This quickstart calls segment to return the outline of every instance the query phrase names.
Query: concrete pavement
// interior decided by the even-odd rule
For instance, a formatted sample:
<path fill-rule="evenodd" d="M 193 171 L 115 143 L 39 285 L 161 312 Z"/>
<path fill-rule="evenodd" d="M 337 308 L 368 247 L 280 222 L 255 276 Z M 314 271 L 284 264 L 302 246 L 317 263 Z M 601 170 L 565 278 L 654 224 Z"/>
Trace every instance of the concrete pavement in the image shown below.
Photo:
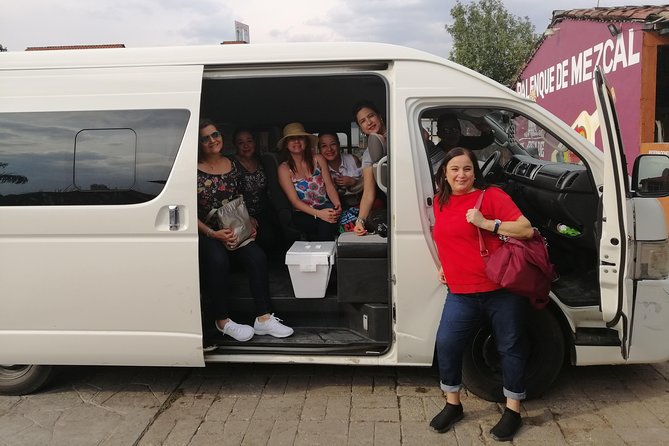
<path fill-rule="evenodd" d="M 79 445 L 358 445 L 495 444 L 487 432 L 500 416 L 502 407 L 467 394 L 463 397 L 466 418 L 447 434 L 432 433 L 426 423 L 444 406 L 434 370 L 387 367 L 375 368 L 296 365 L 221 364 L 198 369 L 87 367 L 63 367 L 50 386 L 38 394 L 22 397 L 0 397 L 0 446 Z M 523 407 L 524 424 L 514 443 L 550 445 L 611 444 L 669 444 L 669 363 L 653 365 L 566 368 L 551 392 L 541 399 L 526 402 Z"/>

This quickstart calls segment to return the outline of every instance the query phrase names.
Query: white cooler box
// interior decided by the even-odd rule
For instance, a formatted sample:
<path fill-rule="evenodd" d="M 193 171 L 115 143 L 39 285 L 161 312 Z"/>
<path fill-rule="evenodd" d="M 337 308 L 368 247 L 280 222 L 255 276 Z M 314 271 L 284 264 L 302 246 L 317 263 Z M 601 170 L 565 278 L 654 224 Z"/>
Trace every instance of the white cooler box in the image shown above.
<path fill-rule="evenodd" d="M 310 242 L 296 241 L 286 253 L 285 264 L 288 266 L 295 295 L 298 298 L 324 298 L 331 273 L 335 258 L 335 242 Z"/>

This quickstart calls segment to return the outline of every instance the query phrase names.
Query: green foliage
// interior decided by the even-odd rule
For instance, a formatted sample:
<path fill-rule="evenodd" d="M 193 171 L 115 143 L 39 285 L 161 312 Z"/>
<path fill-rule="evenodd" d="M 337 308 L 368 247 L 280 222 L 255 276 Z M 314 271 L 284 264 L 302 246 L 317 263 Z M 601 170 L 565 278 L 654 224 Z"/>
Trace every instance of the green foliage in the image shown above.
<path fill-rule="evenodd" d="M 528 17 L 520 18 L 509 13 L 504 6 L 501 0 L 481 0 L 464 5 L 458 0 L 450 12 L 454 23 L 444 26 L 453 38 L 453 46 L 449 56 L 451 60 L 474 70 L 506 85 L 510 85 L 515 79 L 516 75 L 529 56 L 539 37 Z"/>

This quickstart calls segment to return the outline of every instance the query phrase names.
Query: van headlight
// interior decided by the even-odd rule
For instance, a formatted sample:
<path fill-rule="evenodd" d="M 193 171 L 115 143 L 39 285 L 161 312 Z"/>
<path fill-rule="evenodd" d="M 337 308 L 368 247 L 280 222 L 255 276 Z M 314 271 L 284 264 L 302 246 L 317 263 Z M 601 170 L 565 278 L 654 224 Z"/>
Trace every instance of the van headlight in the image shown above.
<path fill-rule="evenodd" d="M 669 241 L 665 240 L 660 242 L 637 242 L 637 249 L 636 264 L 635 279 L 664 279 L 669 277 Z"/>

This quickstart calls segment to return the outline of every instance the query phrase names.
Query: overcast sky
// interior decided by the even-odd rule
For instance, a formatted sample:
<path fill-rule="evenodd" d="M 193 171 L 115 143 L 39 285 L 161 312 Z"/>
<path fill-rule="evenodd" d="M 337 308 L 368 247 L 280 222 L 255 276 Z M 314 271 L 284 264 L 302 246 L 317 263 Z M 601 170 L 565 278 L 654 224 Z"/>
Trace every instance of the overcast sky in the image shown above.
<path fill-rule="evenodd" d="M 234 40 L 234 20 L 241 21 L 250 27 L 251 43 L 314 41 L 372 41 L 404 45 L 447 57 L 452 41 L 443 26 L 451 21 L 450 11 L 456 0 L 113 0 L 5 0 L 0 7 L 0 43 L 11 51 L 23 51 L 28 46 L 122 43 L 129 47 L 180 45 L 217 44 L 225 40 Z M 550 22 L 553 10 L 610 6 L 652 4 L 662 4 L 650 1 L 522 0 L 503 0 L 507 10 L 514 15 L 530 18 L 538 33 L 542 33 Z"/>

